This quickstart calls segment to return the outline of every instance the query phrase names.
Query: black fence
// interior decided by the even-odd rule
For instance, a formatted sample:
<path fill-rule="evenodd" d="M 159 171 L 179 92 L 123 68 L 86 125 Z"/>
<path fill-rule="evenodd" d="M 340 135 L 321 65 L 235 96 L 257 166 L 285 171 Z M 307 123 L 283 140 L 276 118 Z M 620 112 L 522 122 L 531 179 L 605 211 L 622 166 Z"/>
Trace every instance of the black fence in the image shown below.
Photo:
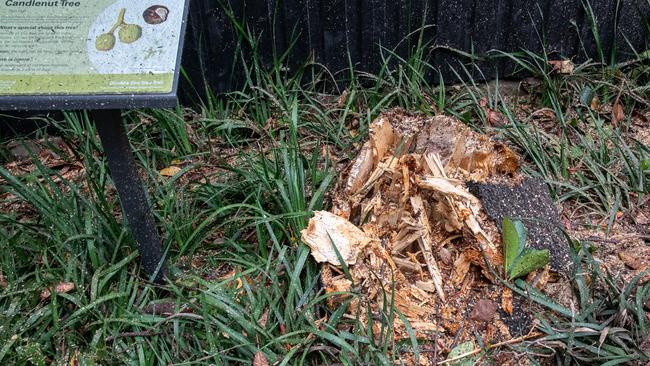
<path fill-rule="evenodd" d="M 475 54 L 482 54 L 495 49 L 509 52 L 523 50 L 541 53 L 543 45 L 557 57 L 566 57 L 581 61 L 589 58 L 610 63 L 614 54 L 620 60 L 647 49 L 649 41 L 650 0 L 547 0 L 541 1 L 519 0 L 302 0 L 192 0 L 184 61 L 184 67 L 196 89 L 203 90 L 206 86 L 215 92 L 229 91 L 237 87 L 241 76 L 241 68 L 235 56 L 240 48 L 240 34 L 233 21 L 255 34 L 258 41 L 258 53 L 269 66 L 275 56 L 291 48 L 286 66 L 290 68 L 302 63 L 312 55 L 333 73 L 348 68 L 350 61 L 358 71 L 376 72 L 381 63 L 380 49 L 394 50 L 400 55 L 405 56 L 417 40 L 420 28 L 432 51 L 429 62 L 441 68 L 446 81 L 455 79 L 448 66 L 457 64 L 459 57 L 447 48 L 452 48 Z M 513 65 L 505 60 L 483 70 L 486 77 L 507 76 Z M 595 35 L 596 30 L 599 36 L 599 47 Z"/>

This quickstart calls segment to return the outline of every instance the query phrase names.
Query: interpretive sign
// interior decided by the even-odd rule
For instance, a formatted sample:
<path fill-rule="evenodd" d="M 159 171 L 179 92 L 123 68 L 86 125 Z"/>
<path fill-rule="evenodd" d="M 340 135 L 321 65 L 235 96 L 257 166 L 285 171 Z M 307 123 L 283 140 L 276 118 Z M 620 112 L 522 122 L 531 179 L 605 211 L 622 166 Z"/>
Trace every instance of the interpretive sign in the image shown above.
<path fill-rule="evenodd" d="M 100 98 L 88 108 L 104 107 L 109 108 L 117 107 L 120 101 L 127 107 L 161 106 L 175 103 L 175 97 L 186 10 L 186 0 L 157 0 L 153 1 L 115 0 L 0 0 L 0 109 L 36 109 L 23 103 L 8 108 L 9 100 L 4 96 L 48 96 L 46 103 L 36 103 L 38 107 L 49 109 L 62 109 L 66 107 L 81 107 L 90 100 L 83 98 L 81 103 L 70 96 L 107 95 L 104 99 Z M 159 98 L 148 98 L 150 106 L 145 104 L 146 99 L 136 97 L 144 94 L 154 94 Z M 57 101 L 66 101 L 63 105 L 52 99 L 53 95 L 65 96 Z M 128 98 L 118 98 L 121 94 Z"/>
<path fill-rule="evenodd" d="M 161 242 L 145 189 L 140 181 L 120 109 L 170 107 L 175 106 L 182 47 L 189 0 L 0 0 L 0 110 L 61 110 L 88 109 L 95 123 L 126 218 L 138 246 L 142 268 L 151 280 L 162 284 L 167 274 Z"/>

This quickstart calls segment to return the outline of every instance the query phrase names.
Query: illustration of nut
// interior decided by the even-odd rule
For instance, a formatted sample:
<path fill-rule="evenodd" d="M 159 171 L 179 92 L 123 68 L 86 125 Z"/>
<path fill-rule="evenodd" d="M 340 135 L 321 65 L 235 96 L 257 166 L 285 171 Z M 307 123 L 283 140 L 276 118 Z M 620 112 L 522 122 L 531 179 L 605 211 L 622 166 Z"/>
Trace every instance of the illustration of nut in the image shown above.
<path fill-rule="evenodd" d="M 120 27 L 118 34 L 120 41 L 124 43 L 132 43 L 138 40 L 142 35 L 142 28 L 135 24 L 125 24 Z"/>
<path fill-rule="evenodd" d="M 116 40 L 115 36 L 111 33 L 105 33 L 97 37 L 95 44 L 96 49 L 100 51 L 107 51 L 111 50 L 114 46 L 116 42 Z"/>
<path fill-rule="evenodd" d="M 155 25 L 156 24 L 164 23 L 167 19 L 169 14 L 169 10 L 167 7 L 160 5 L 155 5 L 146 9 L 143 14 L 143 17 L 146 23 Z"/>

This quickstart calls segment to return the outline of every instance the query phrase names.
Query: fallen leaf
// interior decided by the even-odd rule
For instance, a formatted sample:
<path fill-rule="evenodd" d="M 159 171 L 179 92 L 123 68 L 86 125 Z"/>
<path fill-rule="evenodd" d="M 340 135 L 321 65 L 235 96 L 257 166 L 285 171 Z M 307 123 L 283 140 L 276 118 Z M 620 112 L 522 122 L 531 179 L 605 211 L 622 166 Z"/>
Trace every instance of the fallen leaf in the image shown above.
<path fill-rule="evenodd" d="M 598 97 L 596 96 L 594 96 L 591 101 L 590 105 L 592 110 L 598 110 L 600 107 L 600 101 Z"/>
<path fill-rule="evenodd" d="M 487 109 L 487 121 L 491 126 L 498 127 L 505 126 L 507 123 L 505 117 L 499 112 L 495 110 L 491 109 Z"/>
<path fill-rule="evenodd" d="M 260 351 L 259 351 L 255 354 L 253 362 L 253 366 L 269 366 L 269 364 L 265 355 Z"/>
<path fill-rule="evenodd" d="M 644 258 L 628 254 L 624 252 L 619 252 L 618 256 L 625 265 L 630 268 L 634 270 L 644 270 L 648 268 L 649 262 L 646 257 Z"/>
<path fill-rule="evenodd" d="M 560 74 L 572 74 L 574 71 L 574 65 L 572 61 L 570 60 L 552 60 L 547 62 L 552 66 L 553 70 L 554 71 Z"/>
<path fill-rule="evenodd" d="M 171 177 L 177 174 L 181 171 L 181 168 L 177 166 L 171 166 L 160 170 L 160 174 L 163 176 L 167 177 Z"/>
<path fill-rule="evenodd" d="M 496 312 L 497 308 L 496 304 L 492 300 L 480 299 L 474 307 L 470 317 L 473 320 L 481 321 L 483 322 L 487 322 L 491 321 L 494 316 Z"/>
<path fill-rule="evenodd" d="M 56 293 L 67 293 L 73 290 L 75 287 L 74 283 L 68 282 L 62 282 L 58 284 L 55 289 Z"/>
<path fill-rule="evenodd" d="M 347 265 L 356 264 L 357 256 L 371 240 L 365 233 L 347 220 L 331 213 L 326 211 L 315 211 L 314 216 L 310 220 L 307 228 L 301 231 L 301 237 L 303 242 L 311 248 L 311 254 L 317 262 L 327 262 L 337 266 L 341 265 L 336 251 Z"/>
<path fill-rule="evenodd" d="M 611 121 L 614 126 L 618 125 L 621 120 L 622 122 L 625 118 L 625 115 L 624 110 L 622 105 L 617 101 L 612 108 L 612 117 Z"/>
<path fill-rule="evenodd" d="M 268 322 L 269 313 L 269 309 L 266 309 L 259 319 L 258 322 L 258 326 L 259 324 L 261 328 L 265 329 Z"/>
<path fill-rule="evenodd" d="M 75 287 L 74 283 L 68 282 L 62 282 L 58 284 L 57 284 L 54 289 L 56 293 L 66 293 L 72 291 Z M 41 301 L 45 300 L 51 297 L 51 292 L 50 288 L 45 288 L 41 293 L 40 297 Z"/>

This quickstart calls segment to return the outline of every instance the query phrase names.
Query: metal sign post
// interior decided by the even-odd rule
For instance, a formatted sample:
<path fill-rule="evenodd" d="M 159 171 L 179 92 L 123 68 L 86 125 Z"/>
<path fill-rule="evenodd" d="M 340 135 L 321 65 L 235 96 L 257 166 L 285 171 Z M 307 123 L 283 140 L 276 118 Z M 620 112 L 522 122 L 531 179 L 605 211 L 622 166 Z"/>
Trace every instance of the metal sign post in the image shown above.
<path fill-rule="evenodd" d="M 144 186 L 139 178 L 133 153 L 130 148 L 121 114 L 122 109 L 175 107 L 177 100 L 177 88 L 189 0 L 132 1 L 128 0 L 70 0 L 66 1 L 7 1 L 0 4 L 0 111 L 33 110 L 91 110 L 126 219 L 137 243 L 143 271 L 157 283 L 162 283 L 167 274 L 161 242 Z"/>

